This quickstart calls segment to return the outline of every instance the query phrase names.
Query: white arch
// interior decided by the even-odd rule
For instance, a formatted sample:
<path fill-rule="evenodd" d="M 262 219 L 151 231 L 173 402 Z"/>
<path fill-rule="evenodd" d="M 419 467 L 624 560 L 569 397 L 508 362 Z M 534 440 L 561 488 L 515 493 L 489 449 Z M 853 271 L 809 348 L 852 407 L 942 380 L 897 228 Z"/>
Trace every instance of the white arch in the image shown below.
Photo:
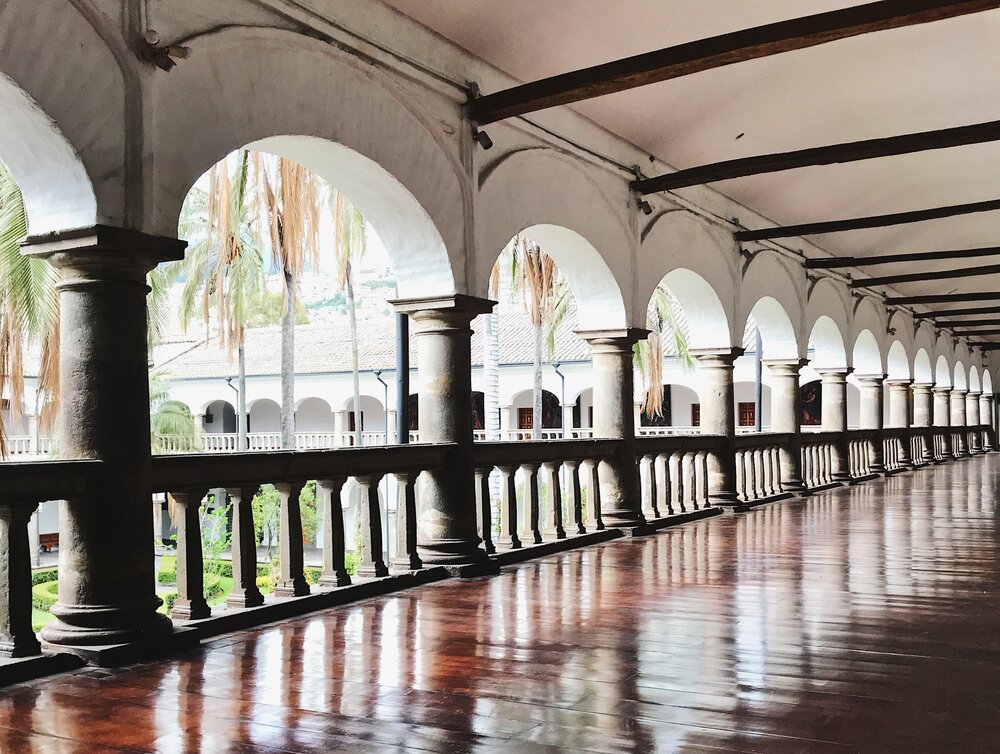
<path fill-rule="evenodd" d="M 23 195 L 31 234 L 38 234 L 93 225 L 97 219 L 97 203 L 93 186 L 78 154 L 56 125 L 31 97 L 6 76 L 0 73 L 0 159 L 9 169 Z"/>
<path fill-rule="evenodd" d="M 708 282 L 698 274 L 688 269 L 680 268 L 671 271 L 663 278 L 662 283 L 678 302 L 683 310 L 689 326 L 688 343 L 691 348 L 729 348 L 732 342 L 730 324 L 723 306 L 716 292 Z"/>
<path fill-rule="evenodd" d="M 919 384 L 930 384 L 934 382 L 934 377 L 929 354 L 926 348 L 921 347 L 918 350 L 914 359 L 914 381 Z"/>
<path fill-rule="evenodd" d="M 612 200 L 612 194 L 622 193 L 622 185 L 615 180 L 599 186 L 595 175 L 584 172 L 570 157 L 550 149 L 534 148 L 514 152 L 504 156 L 481 172 L 475 210 L 477 240 L 472 268 L 474 290 L 483 297 L 487 294 L 490 272 L 498 254 L 516 234 L 523 233 L 536 243 L 554 260 L 569 283 L 577 300 L 580 329 L 605 329 L 645 324 L 644 313 L 622 295 L 631 289 L 631 251 L 638 244 L 627 223 L 627 195 Z"/>
<path fill-rule="evenodd" d="M 755 321 L 761 336 L 762 358 L 769 359 L 797 359 L 801 357 L 798 341 L 793 323 L 783 305 L 775 297 L 765 296 L 757 301 L 747 316 L 746 325 L 749 325 L 750 316 Z"/>
<path fill-rule="evenodd" d="M 166 76 L 156 79 L 156 113 L 149 142 L 157 145 L 157 167 L 148 225 L 162 235 L 174 235 L 183 199 L 198 177 L 231 151 L 248 144 L 299 161 L 349 196 L 375 227 L 391 257 L 402 297 L 430 297 L 463 291 L 471 188 L 437 120 L 424 113 L 421 105 L 386 75 L 331 45 L 296 33 L 271 29 L 229 27 L 191 40 L 199 52 Z"/>
<path fill-rule="evenodd" d="M 885 374 L 885 368 L 878 342 L 871 330 L 866 328 L 859 332 L 854 345 L 852 359 L 856 375 L 872 375 Z"/>
<path fill-rule="evenodd" d="M 811 352 L 809 365 L 815 369 L 842 369 L 848 366 L 847 356 L 842 332 L 835 321 L 827 315 L 819 315 L 816 320 L 809 336 L 808 347 Z"/>
<path fill-rule="evenodd" d="M 981 383 L 978 369 L 974 364 L 969 367 L 969 390 L 972 392 L 981 392 Z"/>
<path fill-rule="evenodd" d="M 903 345 L 899 340 L 894 340 L 890 347 L 887 358 L 887 369 L 886 373 L 889 379 L 910 379 L 911 377 L 909 358 Z"/>
<path fill-rule="evenodd" d="M 953 380 L 952 385 L 954 390 L 965 390 L 968 386 L 968 382 L 966 370 L 962 361 L 956 361 L 953 372 Z"/>
<path fill-rule="evenodd" d="M 993 395 L 993 387 L 991 374 L 988 368 L 984 367 L 982 377 L 982 391 L 984 395 Z"/>
<path fill-rule="evenodd" d="M 762 337 L 764 357 L 771 359 L 796 359 L 805 357 L 805 334 L 803 330 L 805 309 L 804 304 L 805 279 L 801 280 L 802 268 L 790 271 L 783 258 L 774 252 L 764 251 L 754 255 L 743 276 L 739 293 L 741 309 L 738 332 L 745 331 L 747 320 L 752 316 L 757 323 Z"/>
<path fill-rule="evenodd" d="M 935 386 L 940 387 L 952 387 L 952 382 L 951 371 L 949 367 L 947 359 L 944 355 L 940 355 L 937 360 L 935 367 Z"/>

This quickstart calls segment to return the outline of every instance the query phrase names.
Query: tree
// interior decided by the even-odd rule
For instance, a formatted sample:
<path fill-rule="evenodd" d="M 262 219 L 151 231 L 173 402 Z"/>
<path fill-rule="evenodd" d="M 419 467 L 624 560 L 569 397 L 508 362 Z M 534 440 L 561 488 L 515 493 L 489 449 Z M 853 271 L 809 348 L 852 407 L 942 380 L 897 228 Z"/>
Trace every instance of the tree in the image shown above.
<path fill-rule="evenodd" d="M 529 315 L 534 328 L 533 439 L 541 438 L 542 414 L 542 370 L 543 358 L 547 351 L 549 359 L 554 352 L 556 330 L 568 313 L 570 292 L 569 287 L 561 277 L 553 260 L 541 250 L 539 246 L 522 235 L 516 235 L 505 253 L 509 254 L 510 278 L 513 290 L 521 294 L 525 309 Z"/>
<path fill-rule="evenodd" d="M 679 307 L 672 293 L 661 283 L 654 291 L 647 310 L 647 328 L 650 334 L 645 340 L 637 343 L 634 348 L 634 362 L 642 377 L 646 390 L 646 397 L 643 410 L 648 418 L 663 417 L 663 364 L 665 353 L 664 339 L 669 339 L 672 343 L 674 355 L 685 369 L 691 369 L 695 366 L 689 350 L 686 333 L 678 315 Z"/>
<path fill-rule="evenodd" d="M 151 446 L 153 454 L 166 452 L 175 448 L 188 449 L 192 447 L 195 434 L 194 419 L 189 408 L 184 403 L 171 399 L 169 382 L 162 373 L 150 373 L 149 378 Z"/>
<path fill-rule="evenodd" d="M 335 252 L 339 284 L 345 293 L 350 332 L 354 402 L 354 444 L 359 447 L 362 443 L 362 418 L 360 397 L 359 354 L 355 296 L 354 289 L 354 271 L 361 263 L 367 249 L 367 236 L 366 223 L 360 211 L 349 202 L 340 192 L 333 191 L 333 199 Z"/>
<path fill-rule="evenodd" d="M 319 183 L 317 177 L 301 165 L 282 158 L 274 158 L 270 167 L 258 152 L 253 154 L 255 172 L 266 209 L 273 265 L 282 274 L 284 301 L 281 344 L 281 382 L 282 390 L 281 423 L 282 447 L 294 449 L 295 445 L 294 422 L 294 333 L 299 281 L 308 264 L 319 266 Z"/>
<path fill-rule="evenodd" d="M 249 151 L 243 149 L 237 153 L 235 174 L 231 177 L 226 159 L 215 165 L 209 171 L 209 192 L 196 188 L 188 195 L 182 214 L 180 232 L 182 236 L 197 239 L 189 248 L 182 265 L 186 279 L 181 296 L 181 317 L 186 325 L 199 311 L 207 329 L 214 313 L 220 343 L 237 352 L 238 371 L 237 444 L 239 450 L 247 449 L 245 330 L 255 310 L 255 305 L 264 295 L 264 262 L 258 236 L 253 230 L 257 209 L 251 185 Z"/>
<path fill-rule="evenodd" d="M 23 406 L 26 356 L 36 346 L 40 352 L 38 383 L 36 389 L 36 407 L 41 427 L 51 427 L 57 414 L 59 398 L 59 310 L 56 270 L 47 261 L 22 256 L 19 243 L 27 233 L 27 217 L 22 196 L 16 183 L 6 167 L 0 162 L 0 404 L 8 394 L 12 420 L 19 420 Z M 0 411 L 0 458 L 8 454 L 7 435 L 3 413 Z"/>

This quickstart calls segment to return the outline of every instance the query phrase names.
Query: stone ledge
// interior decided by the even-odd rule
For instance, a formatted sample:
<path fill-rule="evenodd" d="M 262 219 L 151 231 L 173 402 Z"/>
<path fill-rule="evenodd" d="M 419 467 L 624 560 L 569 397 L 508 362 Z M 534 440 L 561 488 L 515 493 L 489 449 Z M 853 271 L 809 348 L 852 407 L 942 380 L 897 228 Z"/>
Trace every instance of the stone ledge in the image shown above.
<path fill-rule="evenodd" d="M 200 640 L 199 634 L 188 626 L 175 624 L 174 629 L 169 635 L 129 643 L 102 645 L 68 647 L 52 645 L 42 642 L 43 650 L 73 655 L 88 664 L 100 667 L 114 667 L 140 661 L 163 657 L 190 649 L 198 645 Z"/>
<path fill-rule="evenodd" d="M 497 562 L 500 566 L 511 565 L 535 558 L 563 552 L 590 545 L 609 541 L 623 537 L 625 533 L 622 529 L 614 528 L 609 528 L 586 533 L 570 536 L 563 539 L 524 546 L 518 549 L 499 551 L 490 556 L 491 560 Z"/>
<path fill-rule="evenodd" d="M 735 513 L 745 512 L 757 507 L 794 498 L 798 496 L 790 492 L 783 492 L 753 501 L 741 502 L 735 505 L 729 506 Z"/>
<path fill-rule="evenodd" d="M 5 660 L 0 660 L 0 687 L 6 686 L 77 669 L 85 665 L 85 659 L 70 653 L 61 652 L 49 652 L 34 656 Z"/>
<path fill-rule="evenodd" d="M 724 512 L 724 508 L 716 506 L 700 508 L 701 509 L 649 520 L 643 525 L 628 528 L 624 531 L 631 536 L 644 536 L 671 527 L 720 515 Z"/>
<path fill-rule="evenodd" d="M 838 488 L 846 485 L 846 482 L 834 481 L 811 487 L 807 487 L 803 494 L 805 496 L 814 494 L 820 492 Z"/>

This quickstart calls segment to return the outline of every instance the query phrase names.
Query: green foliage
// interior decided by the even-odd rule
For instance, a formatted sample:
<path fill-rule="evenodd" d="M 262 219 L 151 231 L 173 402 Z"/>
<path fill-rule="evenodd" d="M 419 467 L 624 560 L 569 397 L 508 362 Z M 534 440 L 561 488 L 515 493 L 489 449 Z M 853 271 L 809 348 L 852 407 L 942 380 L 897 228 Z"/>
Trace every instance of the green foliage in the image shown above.
<path fill-rule="evenodd" d="M 199 509 L 199 517 L 204 563 L 206 573 L 220 573 L 215 564 L 224 562 L 218 559 L 222 552 L 230 547 L 232 539 L 231 533 L 227 530 L 231 504 L 213 506 L 212 508 L 203 505 Z M 232 575 L 231 563 L 228 576 Z"/>
<path fill-rule="evenodd" d="M 252 500 L 252 507 L 256 540 L 258 544 L 271 543 L 277 540 L 280 520 L 280 496 L 273 484 L 264 484 Z M 314 542 L 318 531 L 319 521 L 317 510 L 315 481 L 309 481 L 303 488 L 299 498 L 304 543 Z"/>
<path fill-rule="evenodd" d="M 378 279 L 374 280 L 369 280 L 362 283 L 364 286 L 370 289 L 391 288 L 395 289 L 397 285 L 397 281 L 390 279 Z"/>
<path fill-rule="evenodd" d="M 41 611 L 49 611 L 56 602 L 58 595 L 58 581 L 49 581 L 40 583 L 32 587 L 32 607 Z"/>
<path fill-rule="evenodd" d="M 33 586 L 47 582 L 52 582 L 56 581 L 58 573 L 58 568 L 45 568 L 43 569 L 33 570 L 32 573 L 31 582 Z"/>
<path fill-rule="evenodd" d="M 246 328 L 256 328 L 276 325 L 280 324 L 284 311 L 284 296 L 282 292 L 263 289 L 256 295 L 251 310 L 247 313 Z M 295 303 L 295 324 L 302 325 L 309 323 L 307 307 L 303 305 L 300 299 L 296 296 Z"/>
<path fill-rule="evenodd" d="M 162 373 L 150 373 L 149 378 L 151 447 L 154 454 L 166 452 L 170 447 L 180 447 L 187 451 L 194 449 L 195 429 L 194 418 L 189 408 L 184 403 L 171 399 L 169 382 Z"/>

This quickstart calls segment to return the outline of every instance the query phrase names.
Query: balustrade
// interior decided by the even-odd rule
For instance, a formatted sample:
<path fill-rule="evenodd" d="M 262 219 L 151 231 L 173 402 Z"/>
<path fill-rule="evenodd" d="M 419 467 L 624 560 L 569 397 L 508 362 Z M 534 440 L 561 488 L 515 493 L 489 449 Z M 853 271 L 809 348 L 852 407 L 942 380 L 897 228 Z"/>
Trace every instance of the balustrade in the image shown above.
<path fill-rule="evenodd" d="M 815 489 L 832 484 L 837 481 L 834 476 L 834 456 L 839 437 L 837 432 L 809 432 L 801 434 L 801 450 L 803 478 L 807 490 Z"/>
<path fill-rule="evenodd" d="M 781 447 L 792 442 L 792 434 L 760 433 L 751 435 L 739 435 L 736 439 L 736 456 L 737 490 L 741 502 L 757 502 L 783 493 L 780 457 Z"/>
<path fill-rule="evenodd" d="M 641 437 L 637 442 L 643 512 L 647 520 L 691 512 L 709 507 L 708 460 L 711 453 L 718 451 L 722 438 L 710 435 L 671 435 Z"/>

